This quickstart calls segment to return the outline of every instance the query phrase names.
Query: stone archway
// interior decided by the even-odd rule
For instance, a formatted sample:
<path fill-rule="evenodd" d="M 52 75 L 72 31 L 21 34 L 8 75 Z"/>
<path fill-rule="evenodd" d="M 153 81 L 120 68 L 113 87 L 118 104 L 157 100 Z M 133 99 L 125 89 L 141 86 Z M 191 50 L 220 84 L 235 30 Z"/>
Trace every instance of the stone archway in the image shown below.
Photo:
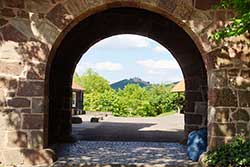
<path fill-rule="evenodd" d="M 134 20 L 133 24 L 118 23 L 124 28 L 120 30 L 115 23 L 111 27 L 116 29 L 112 34 L 105 25 L 113 24 L 107 19 L 102 21 L 104 35 L 100 30 L 97 34 L 92 31 L 92 38 L 86 39 L 82 46 L 78 45 L 78 48 L 87 48 L 99 40 L 108 36 L 128 32 L 147 36 L 158 41 L 173 52 L 185 73 L 189 94 L 203 94 L 188 97 L 200 97 L 196 99 L 190 98 L 190 113 L 203 104 L 194 102 L 205 102 L 206 83 L 200 84 L 207 79 L 208 91 L 208 132 L 209 150 L 220 144 L 228 141 L 238 134 L 249 136 L 250 126 L 250 93 L 249 89 L 250 85 L 249 71 L 250 66 L 249 49 L 242 44 L 242 39 L 249 40 L 249 37 L 243 35 L 239 38 L 233 38 L 226 44 L 217 45 L 207 40 L 212 31 L 225 24 L 233 12 L 224 10 L 216 11 L 211 11 L 209 6 L 218 0 L 198 0 L 194 1 L 178 0 L 91 0 L 45 0 L 41 1 L 29 0 L 1 0 L 0 5 L 0 109 L 1 137 L 5 139 L 0 142 L 0 161 L 4 164 L 28 164 L 51 163 L 51 152 L 47 150 L 48 142 L 49 88 L 48 81 L 60 68 L 60 61 L 56 61 L 67 47 L 62 48 L 72 32 L 80 25 L 85 26 L 82 21 L 93 16 L 100 17 L 98 13 L 111 11 L 116 8 L 132 8 L 138 10 L 138 16 L 126 15 L 132 19 L 139 17 L 149 19 L 145 23 L 141 20 Z M 204 62 L 189 69 L 182 61 L 183 56 L 173 43 L 162 40 L 166 33 L 171 31 L 171 27 L 176 29 L 187 44 L 183 50 L 195 52 L 195 62 Z M 60 110 L 68 109 L 69 85 L 71 78 L 65 78 L 58 75 L 58 81 L 64 82 L 65 89 L 62 93 L 62 98 L 58 102 Z M 75 50 L 71 60 L 66 55 L 61 63 L 65 65 L 65 60 L 70 61 L 66 67 L 72 70 L 79 57 L 78 56 L 86 50 Z M 156 24 L 163 21 L 168 24 L 162 23 L 153 27 L 155 31 L 149 31 L 150 22 Z M 189 114 L 186 121 L 194 122 L 201 119 L 195 119 Z M 193 83 L 192 74 L 203 79 Z M 70 133 L 69 123 L 64 125 Z M 67 118 L 68 114 L 62 114 L 61 118 Z M 95 21 L 90 19 L 89 24 L 95 24 Z M 191 60 L 187 59 L 187 64 L 192 65 Z M 58 90 L 63 88 L 59 87 L 54 95 L 58 96 Z M 200 123 L 196 122 L 194 128 Z M 69 70 L 67 74 L 73 74 Z M 65 107 L 61 104 L 65 101 Z M 17 158 L 9 159 L 13 156 Z"/>
<path fill-rule="evenodd" d="M 122 7 L 124 8 L 115 8 L 94 14 L 83 20 L 71 29 L 63 39 L 57 49 L 49 67 L 47 75 L 48 94 L 49 112 L 49 130 L 48 128 L 49 143 L 65 138 L 70 135 L 71 129 L 71 104 L 71 86 L 73 73 L 76 65 L 84 52 L 95 43 L 100 40 L 113 35 L 122 34 L 136 34 L 146 36 L 159 42 L 169 49 L 179 63 L 184 75 L 186 86 L 185 131 L 186 135 L 192 130 L 197 129 L 202 127 L 206 127 L 207 121 L 207 82 L 206 69 L 201 54 L 192 40 L 178 25 L 166 18 L 154 13 L 141 9 Z"/>

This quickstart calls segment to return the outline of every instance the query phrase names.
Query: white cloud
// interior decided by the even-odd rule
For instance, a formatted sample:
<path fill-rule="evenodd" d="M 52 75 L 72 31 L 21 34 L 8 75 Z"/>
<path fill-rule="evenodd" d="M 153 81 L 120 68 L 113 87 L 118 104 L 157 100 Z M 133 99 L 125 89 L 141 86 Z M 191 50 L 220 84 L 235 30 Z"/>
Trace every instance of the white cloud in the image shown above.
<path fill-rule="evenodd" d="M 157 46 L 153 49 L 154 51 L 159 53 L 168 52 L 168 50 L 164 47 L 162 45 L 158 45 L 160 46 Z"/>
<path fill-rule="evenodd" d="M 110 62 L 111 61 L 106 61 L 104 62 L 91 63 L 89 62 L 83 62 L 77 65 L 76 71 L 80 74 L 83 74 L 86 69 L 90 68 L 94 70 L 95 71 L 119 71 L 123 69 L 123 68 L 122 64 L 118 63 Z"/>
<path fill-rule="evenodd" d="M 150 46 L 150 40 L 146 37 L 141 36 L 137 35 L 123 34 L 124 35 L 119 35 L 110 37 L 103 40 L 99 42 L 94 45 L 94 48 L 109 49 L 132 49 L 141 48 L 145 48 Z"/>
<path fill-rule="evenodd" d="M 142 66 L 148 70 L 149 72 L 152 71 L 162 69 L 160 70 L 174 69 L 178 69 L 180 68 L 177 62 L 173 60 L 157 60 L 147 59 L 145 60 L 141 60 L 137 61 L 137 65 L 138 64 Z"/>
<path fill-rule="evenodd" d="M 107 61 L 108 62 L 103 62 L 97 63 L 94 65 L 94 69 L 99 70 L 114 71 L 119 71 L 123 69 L 123 66 L 119 63 L 114 63 Z"/>

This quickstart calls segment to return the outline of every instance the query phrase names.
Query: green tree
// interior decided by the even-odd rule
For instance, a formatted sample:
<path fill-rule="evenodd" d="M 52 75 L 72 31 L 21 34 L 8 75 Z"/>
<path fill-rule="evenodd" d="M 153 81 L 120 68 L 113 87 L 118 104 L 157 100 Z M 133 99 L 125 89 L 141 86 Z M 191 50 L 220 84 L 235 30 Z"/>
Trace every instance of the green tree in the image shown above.
<path fill-rule="evenodd" d="M 136 84 L 130 84 L 126 85 L 124 89 L 114 90 L 110 87 L 107 80 L 102 77 L 92 70 L 88 69 L 84 75 L 80 76 L 76 73 L 74 76 L 74 80 L 79 84 L 85 88 L 84 106 L 85 110 L 92 111 L 107 111 L 111 112 L 115 116 L 156 116 L 165 112 L 169 112 L 175 110 L 177 107 L 177 95 L 171 92 L 171 86 L 161 85 L 154 85 L 147 87 L 143 88 Z"/>
<path fill-rule="evenodd" d="M 151 112 L 156 113 L 154 114 L 158 115 L 162 113 L 169 112 L 175 110 L 177 110 L 177 105 L 178 99 L 177 94 L 171 92 L 171 90 L 172 86 L 167 86 L 162 84 L 160 85 L 152 85 L 151 88 L 150 86 L 148 91 L 151 96 L 150 95 L 149 101 Z"/>
<path fill-rule="evenodd" d="M 123 90 L 119 90 L 119 95 L 120 99 L 126 107 L 126 115 L 131 116 L 136 116 L 140 115 L 143 116 L 143 104 L 145 104 L 148 98 L 148 97 L 147 93 L 145 89 L 140 87 L 138 84 L 127 84 Z"/>
<path fill-rule="evenodd" d="M 110 90 L 111 88 L 108 81 L 97 73 L 95 72 L 91 69 L 87 69 L 87 70 L 83 76 L 79 76 L 77 73 L 74 75 L 74 80 L 80 85 L 84 87 L 85 91 L 86 94 L 93 93 L 93 92 L 97 92 L 102 93 L 106 91 L 106 90 Z"/>
<path fill-rule="evenodd" d="M 247 32 L 249 33 L 250 27 L 250 0 L 222 0 L 217 6 L 216 4 L 216 8 L 230 9 L 234 11 L 235 11 L 236 15 L 233 19 L 232 17 L 232 23 L 217 31 L 211 36 L 211 38 L 217 41 L 221 41 L 223 39 L 227 37 L 237 36 Z"/>

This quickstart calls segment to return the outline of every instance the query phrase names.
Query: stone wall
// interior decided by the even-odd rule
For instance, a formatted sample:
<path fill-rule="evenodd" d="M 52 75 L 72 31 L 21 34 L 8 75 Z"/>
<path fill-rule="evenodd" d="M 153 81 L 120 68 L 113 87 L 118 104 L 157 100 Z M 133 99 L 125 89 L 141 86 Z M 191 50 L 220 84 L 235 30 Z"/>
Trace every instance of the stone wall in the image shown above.
<path fill-rule="evenodd" d="M 54 56 L 62 54 L 57 50 L 68 33 L 79 23 L 83 21 L 89 16 L 111 8 L 124 7 L 130 7 L 147 10 L 169 19 L 180 27 L 188 34 L 198 49 L 206 67 L 207 75 L 199 78 L 185 77 L 186 85 L 190 85 L 187 90 L 186 95 L 189 99 L 190 107 L 186 108 L 186 130 L 189 131 L 206 125 L 207 112 L 202 112 L 206 106 L 207 88 L 202 85 L 208 85 L 208 106 L 209 148 L 211 149 L 222 143 L 229 141 L 234 135 L 241 134 L 249 138 L 250 126 L 250 56 L 249 49 L 245 43 L 250 43 L 248 34 L 235 38 L 231 38 L 219 45 L 208 41 L 208 36 L 216 29 L 226 24 L 229 17 L 233 16 L 232 12 L 223 10 L 215 11 L 209 10 L 211 5 L 217 1 L 205 0 L 110 0 L 0 0 L 0 127 L 1 131 L 0 136 L 4 140 L 0 140 L 0 161 L 4 164 L 28 164 L 51 163 L 53 159 L 53 152 L 47 149 L 48 145 L 49 103 L 54 102 L 49 95 L 49 75 L 53 75 L 50 70 L 55 64 L 60 66 L 60 62 L 54 62 Z M 184 72 L 199 71 L 195 61 L 192 66 L 186 67 Z M 72 93 L 68 91 L 61 98 L 58 103 L 70 101 L 66 95 Z M 135 33 L 146 27 L 139 26 L 136 30 L 134 26 L 132 30 Z M 69 86 L 61 87 L 61 90 L 69 90 Z M 159 29 L 159 34 L 164 33 L 164 29 Z M 208 83 L 201 83 L 207 79 Z M 194 91 L 192 87 L 200 91 Z M 66 112 L 69 110 L 66 105 Z M 73 66 L 75 62 L 70 62 Z"/>

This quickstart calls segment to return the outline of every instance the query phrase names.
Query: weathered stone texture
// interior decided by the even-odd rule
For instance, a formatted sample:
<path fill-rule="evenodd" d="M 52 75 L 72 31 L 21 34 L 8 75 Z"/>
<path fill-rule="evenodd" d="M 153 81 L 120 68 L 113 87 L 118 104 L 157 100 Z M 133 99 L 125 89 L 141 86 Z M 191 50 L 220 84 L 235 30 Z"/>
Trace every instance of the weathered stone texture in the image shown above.
<path fill-rule="evenodd" d="M 44 72 L 46 69 L 46 68 L 45 64 L 41 63 L 42 64 L 34 64 L 29 70 L 27 74 L 27 79 L 36 80 L 41 80 L 45 79 L 45 75 Z"/>
<path fill-rule="evenodd" d="M 232 119 L 235 121 L 244 121 L 248 122 L 250 120 L 250 116 L 248 111 L 245 109 L 240 109 L 236 110 L 236 111 L 232 113 Z"/>
<path fill-rule="evenodd" d="M 183 3 L 179 3 L 175 9 L 173 13 L 173 14 L 183 20 L 188 20 L 190 18 L 193 11 L 194 10 L 192 6 L 187 5 L 186 2 L 181 2 Z"/>
<path fill-rule="evenodd" d="M 230 89 L 213 89 L 211 90 L 210 88 L 209 93 L 209 105 L 216 106 L 221 106 L 236 107 L 237 105 L 237 92 Z"/>
<path fill-rule="evenodd" d="M 73 16 L 69 14 L 65 8 L 61 5 L 60 4 L 55 7 L 48 13 L 47 18 L 59 28 L 61 29 L 63 28 L 70 23 L 70 22 L 73 18 Z"/>
<path fill-rule="evenodd" d="M 17 8 L 24 8 L 24 0 L 4 0 L 4 3 L 6 7 Z"/>
<path fill-rule="evenodd" d="M 43 62 L 45 62 L 47 57 L 49 54 L 49 46 L 45 44 L 44 43 L 37 40 L 29 40 L 31 41 L 22 44 L 18 46 L 17 50 L 20 55 L 22 55 L 23 59 L 24 62 L 31 66 L 31 68 L 36 69 L 42 68 Z"/>
<path fill-rule="evenodd" d="M 3 8 L 3 1 L 0 1 L 0 8 Z"/>
<path fill-rule="evenodd" d="M 1 16 L 10 17 L 15 17 L 16 16 L 13 10 L 9 8 L 2 8 L 4 9 L 0 9 L 0 14 Z"/>
<path fill-rule="evenodd" d="M 27 37 L 24 36 L 24 35 L 11 25 L 8 25 L 0 29 L 0 32 L 2 32 L 4 40 L 6 41 L 10 40 L 8 41 L 21 42 L 25 42 L 27 41 Z"/>
<path fill-rule="evenodd" d="M 23 10 L 18 10 L 17 12 L 17 16 L 20 18 L 27 19 L 31 18 L 29 16 L 29 13 Z"/>
<path fill-rule="evenodd" d="M 37 150 L 31 149 L 24 149 L 22 152 L 22 153 L 24 157 L 24 164 L 27 165 L 33 165 L 46 164 L 48 165 L 53 163 L 56 159 L 56 157 L 54 151 L 50 149 Z"/>
<path fill-rule="evenodd" d="M 208 140 L 208 149 L 211 150 L 212 150 L 223 144 L 230 142 L 232 139 L 232 137 L 210 137 L 209 135 Z"/>
<path fill-rule="evenodd" d="M 211 0 L 207 1 L 201 0 L 196 0 L 194 5 L 195 5 L 196 8 L 204 10 L 211 9 L 211 7 L 219 2 L 219 0 Z"/>
<path fill-rule="evenodd" d="M 228 70 L 228 74 L 229 82 L 230 87 L 237 89 L 248 90 L 250 90 L 250 70 L 241 69 L 235 68 Z"/>
<path fill-rule="evenodd" d="M 69 12 L 75 16 L 78 16 L 81 12 L 87 8 L 86 4 L 84 0 L 73 0 L 71 1 L 67 1 L 64 6 L 65 6 L 65 7 Z"/>
<path fill-rule="evenodd" d="M 195 102 L 195 113 L 197 113 L 203 115 L 207 115 L 207 113 L 208 107 L 207 102 Z"/>
<path fill-rule="evenodd" d="M 4 89 L 7 90 L 5 89 L 12 90 L 17 88 L 17 80 L 12 78 L 6 77 L 0 77 L 0 89 Z"/>
<path fill-rule="evenodd" d="M 173 0 L 167 0 L 169 1 L 163 0 L 159 0 L 158 5 L 159 7 L 165 9 L 167 12 L 172 13 L 175 9 L 177 6 L 175 1 Z"/>
<path fill-rule="evenodd" d="M 6 144 L 6 140 L 4 140 L 5 138 L 6 132 L 1 132 L 0 135 L 0 140 L 1 138 L 0 143 L 0 148 L 4 148 Z"/>
<path fill-rule="evenodd" d="M 16 19 L 12 19 L 11 18 L 10 23 L 13 27 L 24 35 L 29 38 L 34 38 L 34 34 L 33 34 L 30 20 L 25 19 L 21 18 L 22 19 L 18 18 L 14 18 Z"/>
<path fill-rule="evenodd" d="M 214 50 L 207 55 L 207 59 L 208 65 L 209 68 L 214 69 L 214 68 L 217 69 L 229 67 L 233 67 L 233 61 L 232 63 L 231 59 L 226 51 L 220 48 L 221 49 L 218 49 Z M 209 36 L 205 37 L 208 38 L 208 37 Z"/>
<path fill-rule="evenodd" d="M 209 110 L 210 114 L 209 112 L 210 118 L 210 122 L 212 122 L 225 123 L 230 122 L 230 118 L 229 120 L 231 111 L 229 108 L 214 108 Z"/>
<path fill-rule="evenodd" d="M 13 107 L 19 108 L 20 107 L 30 107 L 30 101 L 28 99 L 24 98 L 13 98 L 9 100 L 8 101 L 8 106 Z"/>
<path fill-rule="evenodd" d="M 29 147 L 32 148 L 38 149 L 42 149 L 43 147 L 43 132 L 41 131 L 31 131 L 30 138 L 30 140 L 31 142 Z"/>
<path fill-rule="evenodd" d="M 0 129 L 1 131 L 6 130 L 16 130 L 20 129 L 21 125 L 21 114 L 12 109 L 0 109 L 1 110 L 0 115 Z"/>
<path fill-rule="evenodd" d="M 1 18 L 0 19 L 0 27 L 6 25 L 8 22 L 8 20 Z"/>
<path fill-rule="evenodd" d="M 21 109 L 20 112 L 23 113 L 31 113 L 31 109 L 24 108 L 26 109 Z"/>
<path fill-rule="evenodd" d="M 22 57 L 18 52 L 17 47 L 18 49 L 19 44 L 17 42 L 9 41 L 8 42 L 4 42 L 1 46 L 0 44 L 0 59 L 11 60 L 21 61 Z"/>
<path fill-rule="evenodd" d="M 0 65 L 1 63 L 0 69 L 0 73 L 8 75 L 20 76 L 24 69 L 24 65 L 23 67 L 22 63 L 18 62 L 4 61 L 0 60 Z"/>
<path fill-rule="evenodd" d="M 159 0 L 143 0 L 142 3 L 149 4 L 153 6 L 156 6 L 158 1 Z"/>
<path fill-rule="evenodd" d="M 235 136 L 236 132 L 236 127 L 234 123 L 209 123 L 208 126 L 208 135 L 211 136 L 219 136 L 224 137 L 231 136 Z"/>
<path fill-rule="evenodd" d="M 250 97 L 250 91 L 240 91 L 238 92 L 239 98 L 239 106 L 242 107 L 250 107 L 250 99 L 249 101 Z"/>
<path fill-rule="evenodd" d="M 208 73 L 209 80 L 209 84 L 208 84 L 210 88 L 226 88 L 228 87 L 228 83 L 227 72 L 226 70 L 215 70 L 217 71 L 212 71 Z"/>
<path fill-rule="evenodd" d="M 236 131 L 237 129 L 236 133 L 237 135 L 246 136 L 244 137 L 249 137 L 250 135 L 250 129 L 248 128 L 248 124 L 244 122 L 245 123 L 241 122 L 238 122 L 236 125 Z"/>
<path fill-rule="evenodd" d="M 27 138 L 27 134 L 26 132 L 18 131 L 11 131 L 13 132 L 8 132 L 8 140 L 7 147 L 27 147 L 28 140 Z"/>
<path fill-rule="evenodd" d="M 32 98 L 32 112 L 37 113 L 43 113 L 44 111 L 44 107 L 45 103 L 44 105 L 44 99 L 42 98 Z"/>
<path fill-rule="evenodd" d="M 203 119 L 202 115 L 194 114 L 186 114 L 185 117 L 185 123 L 189 125 L 201 125 L 202 123 L 202 117 Z"/>
<path fill-rule="evenodd" d="M 1 161 L 2 163 L 11 166 L 9 165 L 18 164 L 23 164 L 23 158 L 24 158 L 21 152 L 19 151 L 21 150 L 9 149 L 7 150 L 5 150 L 2 152 L 3 158 Z"/>
<path fill-rule="evenodd" d="M 22 81 L 18 83 L 20 84 L 19 85 L 17 93 L 18 96 L 43 96 L 44 94 L 44 82 L 38 81 L 30 81 L 26 82 Z"/>
<path fill-rule="evenodd" d="M 36 27 L 39 33 L 39 37 L 42 41 L 44 39 L 47 43 L 52 44 L 53 44 L 57 37 L 58 37 L 59 33 L 59 32 L 58 28 L 54 27 L 56 26 L 46 21 L 42 21 L 38 23 L 37 23 Z"/>
<path fill-rule="evenodd" d="M 85 3 L 89 8 L 98 6 L 103 3 L 104 0 L 84 0 L 85 2 Z"/>
<path fill-rule="evenodd" d="M 42 1 L 38 0 L 25 0 L 24 3 L 25 1 L 25 5 L 27 9 L 31 12 L 38 13 L 47 13 L 48 11 L 51 7 L 51 0 L 40 0 Z"/>
<path fill-rule="evenodd" d="M 0 89 L 0 106 L 5 107 L 3 106 L 7 106 L 6 98 L 6 94 L 5 91 Z"/>
<path fill-rule="evenodd" d="M 24 114 L 23 116 L 23 120 L 22 129 L 42 129 L 43 127 L 43 116 L 39 114 Z"/>

